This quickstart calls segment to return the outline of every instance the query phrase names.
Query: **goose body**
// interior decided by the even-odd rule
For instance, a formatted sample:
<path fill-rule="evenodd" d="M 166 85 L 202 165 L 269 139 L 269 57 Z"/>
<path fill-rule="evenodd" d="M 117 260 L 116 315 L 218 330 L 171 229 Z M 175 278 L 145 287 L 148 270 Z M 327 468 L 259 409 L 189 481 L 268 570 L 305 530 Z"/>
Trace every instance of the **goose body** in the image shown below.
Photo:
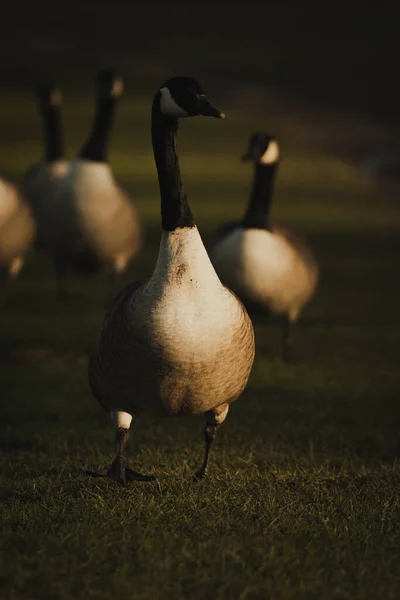
<path fill-rule="evenodd" d="M 215 237 L 210 252 L 212 262 L 222 282 L 233 290 L 242 300 L 249 309 L 262 311 L 284 319 L 284 357 L 289 357 L 291 341 L 290 332 L 305 305 L 314 294 L 318 281 L 318 266 L 313 254 L 303 237 L 296 232 L 270 223 L 269 215 L 275 172 L 279 155 L 278 141 L 264 134 L 254 134 L 250 140 L 250 148 L 244 159 L 255 161 L 255 174 L 252 193 L 247 211 L 242 222 L 227 224 L 221 228 Z"/>
<path fill-rule="evenodd" d="M 318 270 L 313 256 L 300 236 L 296 236 L 289 230 L 274 226 L 271 231 L 237 226 L 231 233 L 223 238 L 212 253 L 213 263 L 223 282 L 237 293 L 247 305 L 267 310 L 276 316 L 287 316 L 292 323 L 296 320 L 303 306 L 309 301 L 316 287 Z"/>
<path fill-rule="evenodd" d="M 386 194 L 394 199 L 398 199 L 400 191 L 400 154 L 396 151 L 392 153 L 386 152 L 370 156 L 362 161 L 358 161 L 358 165 L 364 175 Z"/>
<path fill-rule="evenodd" d="M 6 279 L 9 276 L 16 276 L 19 272 L 23 265 L 25 255 L 29 248 L 33 240 L 35 232 L 35 224 L 30 210 L 24 198 L 16 186 L 10 182 L 0 177 L 0 269 L 3 275 L 2 279 Z"/>
<path fill-rule="evenodd" d="M 123 90 L 122 80 L 111 71 L 101 71 L 97 78 L 97 107 L 92 129 L 88 138 L 78 156 L 71 161 L 66 172 L 46 197 L 41 206 L 43 247 L 52 255 L 54 261 L 59 295 L 65 295 L 64 283 L 68 270 L 83 275 L 92 275 L 104 267 L 108 268 L 113 279 L 125 270 L 131 258 L 138 252 L 142 242 L 142 228 L 137 209 L 131 197 L 117 184 L 107 159 L 107 148 L 109 136 L 117 101 Z"/>
<path fill-rule="evenodd" d="M 131 257 L 139 250 L 141 242 L 141 228 L 137 209 L 126 192 L 119 187 L 108 164 L 77 158 L 71 162 L 68 172 L 55 190 L 46 208 L 47 220 L 43 223 L 42 234 L 44 242 L 58 259 L 77 273 L 95 273 L 103 264 L 109 264 L 116 274 L 125 269 Z"/>
<path fill-rule="evenodd" d="M 161 196 L 162 234 L 157 262 L 150 280 L 129 286 L 116 297 L 106 316 L 99 341 L 90 361 L 89 377 L 93 393 L 115 422 L 117 430 L 118 454 L 108 472 L 109 476 L 125 484 L 129 474 L 123 455 L 132 416 L 143 411 L 150 411 L 169 416 L 195 415 L 204 413 L 206 417 L 206 452 L 203 465 L 196 475 L 200 478 L 206 474 L 209 452 L 218 426 L 226 417 L 230 403 L 240 395 L 246 386 L 254 358 L 254 336 L 252 324 L 241 302 L 220 281 L 211 263 L 193 219 L 180 178 L 178 159 L 176 155 L 176 137 L 178 118 L 200 114 L 222 118 L 221 114 L 207 102 L 198 83 L 190 78 L 175 78 L 166 82 L 154 99 L 152 120 L 153 146 L 159 178 Z"/>
<path fill-rule="evenodd" d="M 231 292 L 221 284 L 210 262 L 197 227 L 162 234 L 158 260 L 152 278 L 135 288 L 128 287 L 116 300 L 105 321 L 94 381 L 97 397 L 107 410 L 122 410 L 131 414 L 146 410 L 170 416 L 194 415 L 204 413 L 226 402 L 230 403 L 241 394 L 246 384 L 253 355 L 252 326 L 242 306 Z M 246 359 L 239 364 L 236 359 L 238 350 L 242 345 Z"/>
<path fill-rule="evenodd" d="M 69 162 L 65 159 L 61 159 L 50 162 L 43 161 L 33 166 L 27 173 L 21 183 L 21 187 L 40 224 L 44 218 L 42 216 L 42 203 L 51 192 L 54 186 L 58 184 L 59 180 L 67 174 L 69 167 Z"/>

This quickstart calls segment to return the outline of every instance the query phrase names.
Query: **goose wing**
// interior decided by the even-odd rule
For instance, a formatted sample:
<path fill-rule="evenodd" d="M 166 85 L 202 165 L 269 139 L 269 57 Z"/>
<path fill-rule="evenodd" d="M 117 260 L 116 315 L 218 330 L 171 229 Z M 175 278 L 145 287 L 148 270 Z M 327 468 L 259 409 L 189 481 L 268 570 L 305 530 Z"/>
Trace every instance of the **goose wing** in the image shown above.
<path fill-rule="evenodd" d="M 318 267 L 317 262 L 313 253 L 307 241 L 306 236 L 298 232 L 286 227 L 278 226 L 274 226 L 273 232 L 281 236 L 287 240 L 290 244 L 298 253 L 302 258 L 308 267 L 317 273 L 318 271 Z"/>
<path fill-rule="evenodd" d="M 121 330 L 124 326 L 124 319 L 128 303 L 134 302 L 135 296 L 139 291 L 147 282 L 147 279 L 130 284 L 118 293 L 114 299 L 105 316 L 99 340 L 94 346 L 89 357 L 89 383 L 93 394 L 104 409 L 109 410 L 108 394 L 101 383 L 102 379 L 101 375 L 104 365 L 109 362 L 110 356 L 114 355 L 119 345 Z"/>

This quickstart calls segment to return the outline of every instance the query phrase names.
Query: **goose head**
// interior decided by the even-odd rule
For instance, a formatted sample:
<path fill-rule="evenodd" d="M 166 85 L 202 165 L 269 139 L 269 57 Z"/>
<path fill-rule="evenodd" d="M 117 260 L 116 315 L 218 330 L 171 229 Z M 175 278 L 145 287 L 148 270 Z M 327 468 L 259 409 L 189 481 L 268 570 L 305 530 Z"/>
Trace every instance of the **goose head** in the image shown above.
<path fill-rule="evenodd" d="M 37 95 L 39 107 L 40 111 L 44 113 L 60 107 L 62 102 L 62 94 L 61 90 L 57 87 L 51 84 L 40 84 L 37 89 Z"/>
<path fill-rule="evenodd" d="M 200 85 L 194 78 L 188 77 L 175 77 L 167 80 L 160 88 L 154 99 L 154 106 L 163 117 L 174 119 L 197 116 L 204 116 L 224 119 L 225 115 L 211 104 L 206 97 L 203 90 Z"/>
<path fill-rule="evenodd" d="M 273 165 L 277 163 L 279 158 L 280 153 L 278 141 L 275 137 L 265 133 L 253 133 L 249 139 L 247 151 L 242 157 L 242 162 L 252 162 L 265 165 Z"/>
<path fill-rule="evenodd" d="M 124 83 L 122 78 L 115 70 L 111 69 L 105 69 L 100 71 L 97 75 L 96 81 L 96 85 L 97 95 L 99 99 L 106 99 L 115 100 L 119 98 L 122 94 L 124 90 Z"/>

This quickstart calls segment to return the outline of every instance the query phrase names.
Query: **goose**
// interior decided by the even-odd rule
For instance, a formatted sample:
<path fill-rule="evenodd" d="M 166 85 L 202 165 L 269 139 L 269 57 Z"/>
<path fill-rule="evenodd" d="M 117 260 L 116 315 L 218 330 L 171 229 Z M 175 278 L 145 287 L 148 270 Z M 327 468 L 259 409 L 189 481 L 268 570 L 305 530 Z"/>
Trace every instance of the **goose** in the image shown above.
<path fill-rule="evenodd" d="M 99 339 L 89 360 L 89 380 L 93 394 L 102 407 L 109 413 L 116 429 L 117 454 L 106 475 L 123 484 L 139 476 L 127 465 L 124 454 L 132 418 L 145 409 L 164 416 L 205 415 L 205 452 L 203 464 L 193 477 L 200 479 L 207 474 L 209 455 L 219 425 L 225 420 L 230 405 L 245 389 L 254 359 L 254 337 L 253 326 L 243 305 L 237 297 L 221 283 L 211 263 L 193 218 L 182 183 L 176 147 L 179 119 L 200 115 L 224 119 L 223 114 L 209 103 L 199 83 L 190 77 L 175 77 L 166 81 L 154 96 L 152 107 L 152 142 L 160 189 L 162 233 L 157 261 L 150 279 L 130 285 L 119 293 L 106 314 Z"/>
<path fill-rule="evenodd" d="M 274 184 L 280 153 L 279 144 L 276 138 L 265 133 L 255 133 L 250 137 L 248 149 L 241 160 L 254 162 L 253 186 L 246 212 L 242 221 L 226 223 L 217 232 L 211 245 L 210 254 L 213 265 L 222 282 L 233 290 L 241 299 L 251 312 L 265 312 L 283 318 L 283 360 L 291 361 L 293 352 L 292 329 L 304 306 L 314 294 L 318 280 L 318 268 L 316 260 L 306 242 L 297 232 L 271 224 L 270 213 Z"/>
<path fill-rule="evenodd" d="M 56 277 L 58 297 L 65 298 L 65 280 L 68 270 L 83 275 L 95 274 L 103 267 L 109 267 L 111 288 L 115 283 L 117 276 L 125 270 L 130 260 L 139 251 L 142 240 L 141 225 L 136 207 L 129 195 L 119 186 L 115 179 L 107 159 L 107 147 L 117 101 L 123 91 L 123 81 L 113 70 L 103 70 L 98 73 L 96 82 L 97 92 L 97 108 L 90 134 L 78 155 L 71 163 L 66 174 L 46 197 L 43 206 L 44 221 L 42 238 L 47 251 L 53 256 Z"/>
<path fill-rule="evenodd" d="M 62 92 L 52 84 L 41 84 L 37 89 L 38 108 L 43 120 L 45 157 L 32 167 L 28 171 L 21 182 L 21 188 L 33 211 L 38 227 L 35 245 L 40 248 L 41 240 L 41 230 L 46 220 L 46 205 L 42 203 L 60 177 L 64 177 L 70 164 L 64 157 L 61 134 L 61 122 L 60 108 L 62 101 Z"/>
<path fill-rule="evenodd" d="M 400 154 L 398 150 L 394 149 L 393 151 L 384 151 L 370 156 L 362 161 L 358 161 L 358 165 L 365 177 L 372 181 L 374 185 L 385 193 L 389 197 L 393 199 L 398 199 L 400 194 Z"/>
<path fill-rule="evenodd" d="M 17 186 L 0 176 L 0 286 L 3 291 L 9 279 L 18 275 L 24 263 L 25 255 L 29 248 L 33 240 L 35 232 L 35 223 L 29 207 L 23 196 Z"/>

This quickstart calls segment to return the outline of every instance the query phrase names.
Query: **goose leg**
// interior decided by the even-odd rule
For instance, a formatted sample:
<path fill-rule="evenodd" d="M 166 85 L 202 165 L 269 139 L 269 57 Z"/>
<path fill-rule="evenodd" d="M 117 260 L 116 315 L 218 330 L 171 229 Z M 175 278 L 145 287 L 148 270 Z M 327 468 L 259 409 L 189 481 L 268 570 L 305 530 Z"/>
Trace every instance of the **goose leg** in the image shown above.
<path fill-rule="evenodd" d="M 103 307 L 106 311 L 109 308 L 114 296 L 114 274 L 106 269 L 101 269 L 96 279 L 96 295 L 100 298 L 102 298 L 104 303 Z"/>
<path fill-rule="evenodd" d="M 22 256 L 18 256 L 13 259 L 9 267 L 9 273 L 10 277 L 14 278 L 17 277 L 21 270 L 24 264 L 24 260 Z"/>
<path fill-rule="evenodd" d="M 107 476 L 125 486 L 130 481 L 134 480 L 147 481 L 151 481 L 155 479 L 155 477 L 140 474 L 130 468 L 127 464 L 124 454 L 125 449 L 129 439 L 129 432 L 132 416 L 128 413 L 121 411 L 111 411 L 111 417 L 116 426 L 117 455 L 111 465 L 107 472 Z"/>
<path fill-rule="evenodd" d="M 109 274 L 108 279 L 107 302 L 107 306 L 111 304 L 111 302 L 116 294 L 117 290 L 122 278 L 122 275 L 126 269 L 128 264 L 128 257 L 124 255 L 118 255 L 114 258 Z"/>
<path fill-rule="evenodd" d="M 68 300 L 68 294 L 66 288 L 66 284 L 67 266 L 64 260 L 58 257 L 54 258 L 54 268 L 56 279 L 56 297 L 58 301 L 64 302 Z"/>
<path fill-rule="evenodd" d="M 194 480 L 199 480 L 203 478 L 207 475 L 209 458 L 210 452 L 216 437 L 217 430 L 219 426 L 226 418 L 229 408 L 229 404 L 223 404 L 217 408 L 205 413 L 206 423 L 204 432 L 205 442 L 205 453 L 203 463 L 200 469 L 193 476 Z"/>
<path fill-rule="evenodd" d="M 283 326 L 283 335 L 282 356 L 282 360 L 287 363 L 293 362 L 293 345 L 294 347 L 293 340 L 293 333 L 294 323 L 289 316 L 285 316 Z"/>
<path fill-rule="evenodd" d="M 5 303 L 8 295 L 10 286 L 12 279 L 16 278 L 21 270 L 24 263 L 24 259 L 20 256 L 14 258 L 8 266 L 9 267 L 0 266 L 0 304 Z"/>
<path fill-rule="evenodd" d="M 120 277 L 119 273 L 112 269 L 108 275 L 107 289 L 106 296 L 106 309 L 111 305 L 111 303 L 115 296 Z"/>
<path fill-rule="evenodd" d="M 117 449 L 117 454 L 115 458 L 107 472 L 107 476 L 116 481 L 124 485 L 128 484 L 127 483 L 126 470 L 126 460 L 124 456 L 124 451 L 126 446 L 129 439 L 129 429 L 125 427 L 117 427 L 116 433 Z"/>
<path fill-rule="evenodd" d="M 3 304 L 5 302 L 9 289 L 9 272 L 7 267 L 0 267 L 0 304 Z"/>

